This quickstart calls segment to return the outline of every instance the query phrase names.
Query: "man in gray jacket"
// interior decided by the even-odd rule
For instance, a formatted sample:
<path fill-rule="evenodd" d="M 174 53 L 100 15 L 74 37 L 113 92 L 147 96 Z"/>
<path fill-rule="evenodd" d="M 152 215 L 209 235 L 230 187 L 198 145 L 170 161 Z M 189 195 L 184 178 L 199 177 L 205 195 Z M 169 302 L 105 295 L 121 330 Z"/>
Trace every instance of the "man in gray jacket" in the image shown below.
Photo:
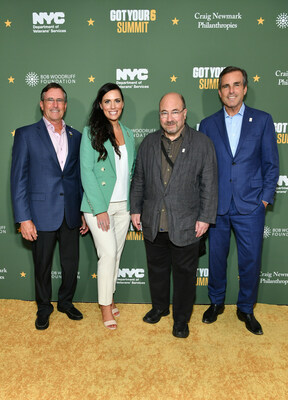
<path fill-rule="evenodd" d="M 217 206 L 217 169 L 216 158 L 213 143 L 207 136 L 191 128 L 185 123 L 187 112 L 184 97 L 177 93 L 168 93 L 161 98 L 159 108 L 160 122 L 162 129 L 150 134 L 144 139 L 139 148 L 130 194 L 132 222 L 136 229 L 143 229 L 147 260 L 150 290 L 152 302 L 152 309 L 144 316 L 143 320 L 148 323 L 158 323 L 162 316 L 169 315 L 171 268 L 173 279 L 173 316 L 174 320 L 173 335 L 180 338 L 186 338 L 189 334 L 188 323 L 192 313 L 196 289 L 196 277 L 199 254 L 199 242 L 211 223 L 215 223 Z"/>

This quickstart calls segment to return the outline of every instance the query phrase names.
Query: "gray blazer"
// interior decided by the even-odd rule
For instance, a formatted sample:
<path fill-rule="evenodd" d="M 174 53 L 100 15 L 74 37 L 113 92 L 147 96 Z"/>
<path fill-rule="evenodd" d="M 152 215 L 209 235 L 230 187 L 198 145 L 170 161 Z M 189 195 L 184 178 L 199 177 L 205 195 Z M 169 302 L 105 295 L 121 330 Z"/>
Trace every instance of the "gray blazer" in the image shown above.
<path fill-rule="evenodd" d="M 198 241 L 195 232 L 196 220 L 208 223 L 215 223 L 217 207 L 217 170 L 216 157 L 213 143 L 207 136 L 193 129 L 186 125 L 186 131 L 168 185 L 164 186 L 161 176 L 161 137 L 162 129 L 150 134 L 144 140 L 139 147 L 134 175 L 132 181 L 130 195 L 130 214 L 141 214 L 141 219 L 144 237 L 150 241 L 154 240 L 158 232 L 161 208 L 164 200 L 167 212 L 169 237 L 176 246 L 185 246 Z"/>

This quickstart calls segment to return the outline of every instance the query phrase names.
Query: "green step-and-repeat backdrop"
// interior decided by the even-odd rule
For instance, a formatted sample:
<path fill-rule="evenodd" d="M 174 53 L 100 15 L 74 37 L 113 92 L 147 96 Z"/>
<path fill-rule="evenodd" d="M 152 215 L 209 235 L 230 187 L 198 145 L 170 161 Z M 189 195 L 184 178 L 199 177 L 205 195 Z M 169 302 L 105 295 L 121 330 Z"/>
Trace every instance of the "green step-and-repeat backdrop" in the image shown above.
<path fill-rule="evenodd" d="M 40 119 L 39 97 L 42 88 L 52 81 L 60 83 L 68 92 L 68 106 L 65 121 L 82 132 L 99 87 L 106 82 L 115 82 L 123 89 L 125 104 L 122 122 L 134 131 L 137 147 L 145 136 L 159 128 L 158 101 L 165 92 L 176 91 L 182 93 L 186 99 L 189 125 L 196 129 L 203 118 L 217 111 L 221 106 L 217 92 L 218 76 L 226 65 L 237 65 L 247 70 L 249 78 L 247 105 L 270 112 L 274 119 L 280 157 L 280 171 L 275 204 L 267 208 L 263 245 L 263 254 L 258 301 L 273 304 L 287 304 L 288 274 L 287 254 L 288 236 L 287 192 L 288 188 L 288 117 L 287 106 L 288 84 L 288 0 L 256 0 L 252 1 L 202 0 L 111 0 L 107 2 L 99 0 L 70 1 L 9 0 L 2 3 L 0 11 L 1 65 L 0 86 L 1 115 L 0 158 L 1 163 L 0 224 L 0 298 L 34 300 L 34 283 L 31 245 L 23 240 L 13 221 L 9 179 L 13 136 L 17 127 L 33 123 Z M 118 302 L 141 303 L 150 302 L 145 252 L 142 233 L 134 232 L 131 225 L 121 261 L 116 298 Z M 80 264 L 75 301 L 97 302 L 97 257 L 90 234 L 80 239 Z M 232 304 L 236 302 L 238 290 L 237 257 L 234 236 L 229 257 L 229 276 L 226 301 Z M 208 259 L 206 255 L 200 258 L 197 282 L 197 303 L 207 303 Z M 56 248 L 52 273 L 54 300 L 61 280 L 59 255 Z"/>

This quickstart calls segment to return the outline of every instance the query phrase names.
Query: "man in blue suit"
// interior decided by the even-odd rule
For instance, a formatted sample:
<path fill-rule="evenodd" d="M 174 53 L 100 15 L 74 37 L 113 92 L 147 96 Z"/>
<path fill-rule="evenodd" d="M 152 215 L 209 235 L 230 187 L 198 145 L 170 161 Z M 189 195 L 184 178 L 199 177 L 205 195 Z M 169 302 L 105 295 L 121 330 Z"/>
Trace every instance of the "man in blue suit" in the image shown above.
<path fill-rule="evenodd" d="M 272 204 L 279 173 L 279 165 L 277 145 L 274 125 L 271 116 L 265 112 L 250 108 L 242 102 L 247 92 L 247 73 L 241 68 L 229 66 L 222 71 L 219 78 L 219 95 L 224 108 L 201 122 L 199 130 L 211 138 L 214 144 L 217 156 L 218 166 L 218 207 L 216 224 L 210 227 L 209 236 L 209 277 L 208 288 L 211 305 L 205 312 L 203 316 L 203 322 L 208 324 L 216 321 L 218 315 L 223 313 L 226 287 L 226 281 L 227 259 L 229 251 L 231 230 L 235 233 L 238 254 L 239 282 L 240 288 L 237 303 L 237 317 L 246 324 L 246 328 L 255 335 L 263 335 L 262 327 L 253 314 L 253 307 L 257 299 L 265 215 L 266 204 Z"/>
<path fill-rule="evenodd" d="M 15 221 L 20 224 L 22 237 L 32 243 L 35 277 L 36 300 L 38 308 L 37 317 L 35 324 L 36 329 L 43 330 L 49 327 L 49 317 L 53 310 L 51 299 L 52 288 L 51 283 L 51 271 L 53 254 L 56 242 L 58 239 L 62 274 L 62 282 L 58 294 L 58 311 L 66 313 L 69 318 L 75 320 L 80 320 L 84 316 L 72 305 L 72 299 L 76 288 L 79 254 L 79 226 L 81 235 L 86 233 L 87 229 L 84 218 L 81 220 L 80 207 L 82 192 L 80 177 L 79 153 L 81 134 L 64 123 L 63 118 L 67 105 L 67 95 L 64 89 L 56 83 L 51 83 L 42 90 L 40 105 L 43 115 L 43 119 L 36 123 L 16 130 L 12 154 L 11 183 L 12 200 L 14 209 Z"/>

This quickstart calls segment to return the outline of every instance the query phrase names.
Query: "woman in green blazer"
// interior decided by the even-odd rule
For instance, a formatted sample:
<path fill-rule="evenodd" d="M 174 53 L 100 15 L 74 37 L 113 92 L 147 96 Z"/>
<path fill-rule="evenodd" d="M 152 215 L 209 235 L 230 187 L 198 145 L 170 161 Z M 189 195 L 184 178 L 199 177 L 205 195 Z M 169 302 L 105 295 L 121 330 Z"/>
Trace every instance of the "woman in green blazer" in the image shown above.
<path fill-rule="evenodd" d="M 108 83 L 100 88 L 93 104 L 89 120 L 89 126 L 84 128 L 80 150 L 80 156 L 81 176 L 84 193 L 81 208 L 93 237 L 98 257 L 98 302 L 101 309 L 103 322 L 108 329 L 116 329 L 117 324 L 113 316 L 119 316 L 120 314 L 113 301 L 113 295 L 115 291 L 120 259 L 130 221 L 130 214 L 129 193 L 135 157 L 135 149 L 133 132 L 122 124 L 119 120 L 124 106 L 124 98 L 121 90 L 116 84 Z"/>

